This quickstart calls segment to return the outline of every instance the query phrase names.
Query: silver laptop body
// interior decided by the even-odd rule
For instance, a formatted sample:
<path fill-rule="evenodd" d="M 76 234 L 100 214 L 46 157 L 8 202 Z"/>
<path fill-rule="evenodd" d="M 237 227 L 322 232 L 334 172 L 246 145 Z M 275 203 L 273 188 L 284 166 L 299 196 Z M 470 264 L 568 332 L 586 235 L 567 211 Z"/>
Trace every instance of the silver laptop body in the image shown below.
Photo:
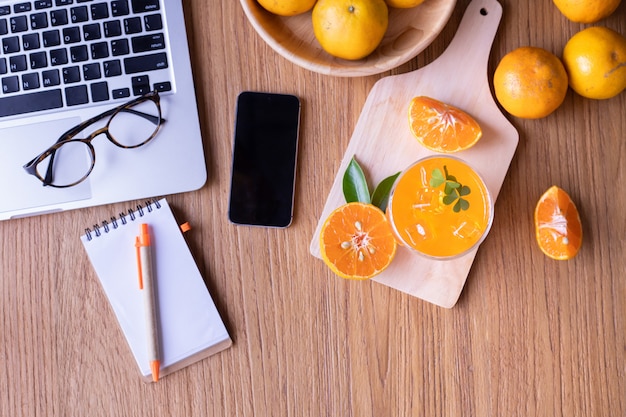
<path fill-rule="evenodd" d="M 206 170 L 181 0 L 56 0 L 0 1 L 0 127 L 0 220 L 183 192 L 199 189 L 206 182 Z M 104 134 L 93 139 L 96 160 L 93 170 L 86 180 L 75 186 L 64 188 L 46 186 L 36 177 L 25 172 L 23 165 L 55 143 L 62 134 L 77 124 L 157 88 L 165 123 L 151 142 L 135 149 L 122 149 L 112 144 Z M 75 91 L 83 94 L 77 99 L 68 95 Z M 103 122 L 85 130 L 95 130 L 103 126 Z M 61 49 L 66 49 L 64 61 Z"/>

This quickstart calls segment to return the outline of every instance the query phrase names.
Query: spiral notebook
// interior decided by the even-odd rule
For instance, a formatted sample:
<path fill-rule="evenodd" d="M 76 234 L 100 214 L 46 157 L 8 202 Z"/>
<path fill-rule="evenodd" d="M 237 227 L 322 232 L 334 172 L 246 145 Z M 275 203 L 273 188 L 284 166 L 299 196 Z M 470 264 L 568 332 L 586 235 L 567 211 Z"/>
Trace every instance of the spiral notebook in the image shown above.
<path fill-rule="evenodd" d="M 135 238 L 139 233 L 141 223 L 148 223 L 152 232 L 152 253 L 155 275 L 156 302 L 160 337 L 161 363 L 160 376 L 164 376 L 229 347 L 232 342 L 184 238 L 182 231 L 165 198 L 138 207 L 88 228 L 81 240 L 133 354 L 144 380 L 151 381 L 142 293 L 139 289 L 135 242 Z"/>

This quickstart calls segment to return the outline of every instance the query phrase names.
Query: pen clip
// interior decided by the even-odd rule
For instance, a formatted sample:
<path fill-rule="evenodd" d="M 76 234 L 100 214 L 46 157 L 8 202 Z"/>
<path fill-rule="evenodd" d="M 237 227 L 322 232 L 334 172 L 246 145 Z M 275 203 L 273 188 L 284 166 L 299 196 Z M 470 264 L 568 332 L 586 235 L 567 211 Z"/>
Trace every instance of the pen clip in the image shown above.
<path fill-rule="evenodd" d="M 136 254 L 138 271 L 139 287 L 140 290 L 143 290 L 143 277 L 142 266 L 140 250 L 141 244 L 139 235 L 138 237 L 137 235 L 135 244 L 136 250 Z"/>

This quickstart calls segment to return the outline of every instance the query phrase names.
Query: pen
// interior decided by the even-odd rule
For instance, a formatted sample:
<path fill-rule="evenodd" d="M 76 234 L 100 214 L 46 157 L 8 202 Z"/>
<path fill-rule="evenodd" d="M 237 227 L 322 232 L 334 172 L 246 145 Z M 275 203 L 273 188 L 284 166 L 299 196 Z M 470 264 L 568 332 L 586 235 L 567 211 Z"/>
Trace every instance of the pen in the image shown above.
<path fill-rule="evenodd" d="M 153 266 L 151 252 L 151 240 L 148 224 L 142 223 L 140 226 L 140 235 L 136 237 L 135 243 L 137 256 L 139 285 L 140 290 L 143 294 L 145 317 L 147 333 L 147 340 L 148 356 L 154 382 L 158 381 L 159 377 L 160 362 L 159 355 L 159 339 L 157 317 L 157 311 L 155 302 Z"/>

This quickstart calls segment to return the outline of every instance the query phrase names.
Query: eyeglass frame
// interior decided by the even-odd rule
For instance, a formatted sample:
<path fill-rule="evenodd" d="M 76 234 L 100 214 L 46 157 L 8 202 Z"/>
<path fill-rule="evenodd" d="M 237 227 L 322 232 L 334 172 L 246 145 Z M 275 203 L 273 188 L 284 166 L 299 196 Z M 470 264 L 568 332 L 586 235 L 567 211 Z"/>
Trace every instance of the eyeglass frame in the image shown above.
<path fill-rule="evenodd" d="M 110 142 L 119 147 L 125 149 L 131 149 L 140 147 L 152 141 L 166 121 L 162 116 L 162 112 L 160 104 L 160 97 L 158 91 L 154 90 L 95 116 L 73 127 L 61 135 L 55 143 L 23 166 L 23 168 L 27 173 L 36 177 L 46 186 L 57 188 L 66 188 L 74 186 L 84 181 L 91 173 L 95 165 L 95 149 L 91 143 L 96 137 L 104 133 Z M 52 183 L 52 171 L 54 163 L 54 158 L 56 151 L 64 145 L 73 142 L 77 142 L 84 143 L 90 151 L 91 165 L 88 171 L 83 177 L 72 183 L 64 185 L 56 185 Z M 116 141 L 109 131 L 109 126 L 114 117 L 122 111 L 127 111 L 131 113 L 144 118 L 155 124 L 156 128 L 150 137 L 141 143 L 133 145 L 123 145 Z M 155 116 L 134 110 L 130 108 L 145 101 L 153 101 L 157 108 L 158 116 Z M 105 126 L 94 131 L 85 138 L 75 138 L 74 136 L 81 132 L 89 126 L 106 118 L 110 117 Z M 45 178 L 41 176 L 37 170 L 37 165 L 49 157 L 51 158 L 46 174 Z"/>

